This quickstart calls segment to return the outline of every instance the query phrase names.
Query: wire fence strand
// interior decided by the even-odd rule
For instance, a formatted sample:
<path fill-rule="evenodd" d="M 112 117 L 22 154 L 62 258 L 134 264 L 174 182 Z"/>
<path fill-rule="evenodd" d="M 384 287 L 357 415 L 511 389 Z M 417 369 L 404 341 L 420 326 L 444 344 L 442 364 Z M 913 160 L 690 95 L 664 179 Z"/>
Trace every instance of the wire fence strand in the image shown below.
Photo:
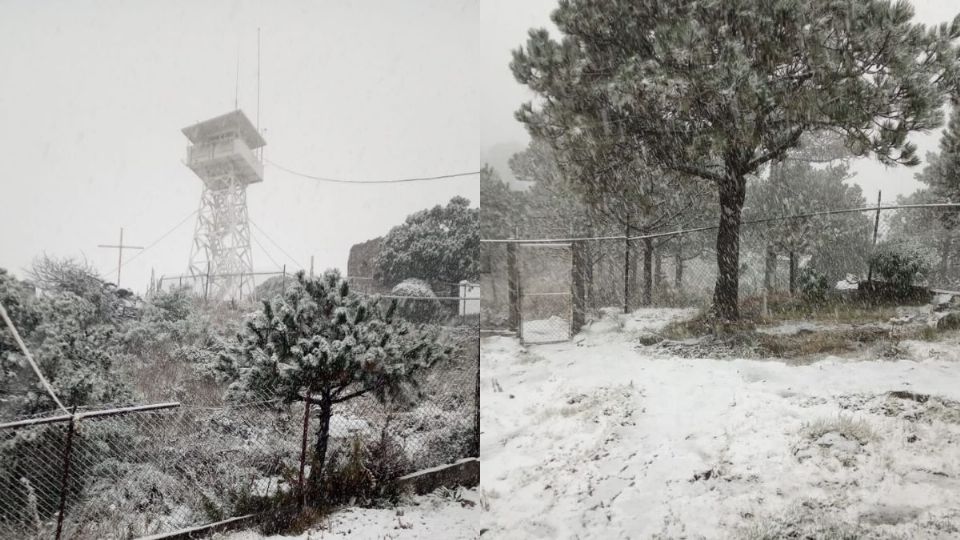
<path fill-rule="evenodd" d="M 575 235 L 562 224 L 562 235 L 547 222 L 529 219 L 513 238 L 481 239 L 482 326 L 491 331 L 513 331 L 525 342 L 546 342 L 569 339 L 586 322 L 601 316 L 604 310 L 628 311 L 642 307 L 708 307 L 712 301 L 717 278 L 716 225 L 632 234 L 604 234 L 612 230 L 597 222 L 589 228 L 601 234 Z M 960 209 L 960 203 L 935 203 L 927 204 L 885 204 L 772 216 L 744 216 L 739 234 L 739 302 L 749 311 L 769 302 L 795 303 L 813 287 L 841 295 L 860 288 L 861 283 L 891 278 L 876 274 L 872 261 L 884 251 L 909 252 L 923 267 L 915 284 L 938 290 L 960 290 L 960 254 L 949 248 L 960 245 L 960 228 L 950 228 L 947 215 Z"/>

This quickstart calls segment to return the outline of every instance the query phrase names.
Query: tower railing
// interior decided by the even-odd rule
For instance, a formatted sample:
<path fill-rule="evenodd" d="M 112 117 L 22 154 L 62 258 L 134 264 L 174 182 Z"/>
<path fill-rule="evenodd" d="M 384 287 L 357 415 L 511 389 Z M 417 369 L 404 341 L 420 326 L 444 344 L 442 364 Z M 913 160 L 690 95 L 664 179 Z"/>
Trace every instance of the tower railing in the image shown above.
<path fill-rule="evenodd" d="M 201 173 L 197 169 L 202 168 L 216 161 L 229 159 L 239 156 L 254 173 L 257 181 L 263 179 L 263 165 L 256 157 L 251 149 L 239 138 L 231 140 L 200 144 L 195 144 L 187 147 L 186 165 L 196 172 Z"/>

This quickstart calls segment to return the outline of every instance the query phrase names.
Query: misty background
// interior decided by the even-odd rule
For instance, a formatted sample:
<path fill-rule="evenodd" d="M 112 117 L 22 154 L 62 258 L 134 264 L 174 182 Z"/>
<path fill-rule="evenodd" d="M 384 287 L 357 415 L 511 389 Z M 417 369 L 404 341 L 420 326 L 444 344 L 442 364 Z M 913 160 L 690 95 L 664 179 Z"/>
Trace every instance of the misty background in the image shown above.
<path fill-rule="evenodd" d="M 487 144 L 476 123 L 483 98 L 482 74 L 470 67 L 483 44 L 475 14 L 477 2 L 423 1 L 401 3 L 385 2 L 5 2 L 0 7 L 0 74 L 0 115 L 6 127 L 0 134 L 6 168 L 2 181 L 0 265 L 20 276 L 39 253 L 85 258 L 110 282 L 116 279 L 117 250 L 97 248 L 98 244 L 117 244 L 120 226 L 125 228 L 124 243 L 146 247 L 198 208 L 202 182 L 183 163 L 188 142 L 180 128 L 233 110 L 235 100 L 253 122 L 257 123 L 257 28 L 262 36 L 260 123 L 267 141 L 264 158 L 305 174 L 354 180 L 375 180 L 476 171 L 481 167 L 480 149 Z M 478 176 L 396 185 L 363 186 L 322 183 L 288 174 L 266 163 L 264 181 L 247 188 L 250 219 L 291 255 L 287 257 L 253 227 L 251 232 L 288 271 L 308 265 L 312 254 L 318 270 L 329 267 L 345 269 L 350 245 L 384 234 L 409 214 L 461 195 L 479 204 Z M 186 272 L 195 220 L 191 218 L 156 246 L 123 267 L 122 285 L 143 292 L 149 283 L 151 267 L 158 277 Z M 252 242 L 255 271 L 277 269 L 256 242 Z"/>
<path fill-rule="evenodd" d="M 232 110 L 236 102 L 257 123 L 257 28 L 261 29 L 260 122 L 266 140 L 265 159 L 307 174 L 353 180 L 375 180 L 473 171 L 490 162 L 507 181 L 513 179 L 506 164 L 511 154 L 524 148 L 529 138 L 512 113 L 533 95 L 514 81 L 508 66 L 511 51 L 522 44 L 530 27 L 552 27 L 549 17 L 556 0 L 461 0 L 276 2 L 223 0 L 206 2 L 3 2 L 0 20 L 0 116 L 5 124 L 0 140 L 6 160 L 0 187 L 1 266 L 20 276 L 39 253 L 85 258 L 109 280 L 115 280 L 117 252 L 96 245 L 116 243 L 120 227 L 125 227 L 125 243 L 148 246 L 197 209 L 202 183 L 182 162 L 188 142 L 179 129 Z M 288 270 L 308 266 L 312 254 L 317 268 L 345 267 L 350 246 L 385 233 L 409 214 L 462 195 L 479 204 L 478 177 L 394 185 L 363 186 L 322 183 L 289 174 L 266 163 L 264 182 L 247 188 L 250 219 L 279 244 L 289 257 L 273 246 L 255 226 L 251 232 Z M 191 218 L 158 244 L 123 267 L 122 285 L 143 292 L 153 268 L 158 277 L 186 272 L 195 218 Z M 915 190 L 917 168 L 887 168 L 870 159 L 860 159 L 851 166 L 869 201 L 882 189 L 885 202 Z M 950 19 L 956 9 L 951 0 L 914 0 L 918 20 L 931 25 Z M 939 132 L 912 135 L 921 156 L 936 148 Z M 254 270 L 278 269 L 253 241 Z"/>
<path fill-rule="evenodd" d="M 497 0 L 499 16 L 495 18 L 494 27 L 487 33 L 498 38 L 499 45 L 506 57 L 503 73 L 498 76 L 503 85 L 497 85 L 495 106 L 506 111 L 496 118 L 509 116 L 512 121 L 512 112 L 519 108 L 521 103 L 532 99 L 531 93 L 517 84 L 506 66 L 510 59 L 509 52 L 525 43 L 528 29 L 533 27 L 547 28 L 554 37 L 559 35 L 549 16 L 557 4 L 557 0 L 527 0 L 513 3 Z M 925 166 L 923 162 L 915 167 L 886 167 L 872 158 L 861 158 L 851 162 L 851 171 L 857 175 L 850 180 L 863 188 L 865 197 L 872 204 L 877 199 L 877 190 L 882 190 L 883 202 L 895 202 L 897 196 L 910 194 L 921 185 L 913 176 Z M 524 149 L 529 139 L 523 127 L 517 122 L 497 123 L 496 129 L 502 134 L 498 143 L 485 148 L 484 158 L 494 166 L 500 174 L 501 178 L 511 183 L 514 188 L 524 188 L 514 179 L 506 162 L 512 154 Z M 960 9 L 956 0 L 911 0 L 915 13 L 914 21 L 925 24 L 932 25 L 951 21 Z M 918 157 L 925 162 L 926 152 L 936 150 L 942 129 L 927 133 L 912 133 L 908 139 L 918 145 Z"/>

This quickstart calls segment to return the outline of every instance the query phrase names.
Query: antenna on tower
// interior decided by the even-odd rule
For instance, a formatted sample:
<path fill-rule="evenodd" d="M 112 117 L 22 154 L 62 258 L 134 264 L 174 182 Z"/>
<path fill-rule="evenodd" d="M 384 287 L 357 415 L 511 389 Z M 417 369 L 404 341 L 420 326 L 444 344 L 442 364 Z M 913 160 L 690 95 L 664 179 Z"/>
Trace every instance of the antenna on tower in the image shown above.
<path fill-rule="evenodd" d="M 239 47 L 237 52 L 236 73 L 235 92 L 235 96 L 234 111 L 239 109 L 238 103 L 239 91 L 239 76 L 240 56 Z"/>
<path fill-rule="evenodd" d="M 260 127 L 260 94 L 261 78 L 260 74 L 261 68 L 261 30 L 258 26 L 257 33 L 257 101 L 256 124 L 257 133 L 263 136 Z M 261 160 L 262 158 L 262 146 L 259 150 Z"/>

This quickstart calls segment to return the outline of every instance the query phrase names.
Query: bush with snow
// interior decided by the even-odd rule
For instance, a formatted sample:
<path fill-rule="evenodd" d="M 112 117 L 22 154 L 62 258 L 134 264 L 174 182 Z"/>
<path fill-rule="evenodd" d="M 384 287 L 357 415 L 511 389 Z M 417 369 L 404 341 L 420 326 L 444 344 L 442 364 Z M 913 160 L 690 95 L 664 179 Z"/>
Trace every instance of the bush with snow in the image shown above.
<path fill-rule="evenodd" d="M 396 315 L 414 323 L 438 323 L 443 317 L 443 307 L 439 301 L 428 283 L 419 279 L 406 279 L 392 288 L 391 295 L 405 297 L 397 300 Z"/>
<path fill-rule="evenodd" d="M 879 279 L 890 284 L 898 295 L 905 297 L 909 296 L 913 287 L 922 283 L 927 277 L 932 266 L 929 256 L 918 249 L 908 245 L 889 243 L 883 243 L 878 245 L 870 260 L 873 270 Z"/>
<path fill-rule="evenodd" d="M 798 278 L 798 285 L 803 299 L 810 303 L 821 303 L 825 301 L 830 290 L 830 286 L 826 276 L 811 267 L 803 267 L 800 271 Z"/>

